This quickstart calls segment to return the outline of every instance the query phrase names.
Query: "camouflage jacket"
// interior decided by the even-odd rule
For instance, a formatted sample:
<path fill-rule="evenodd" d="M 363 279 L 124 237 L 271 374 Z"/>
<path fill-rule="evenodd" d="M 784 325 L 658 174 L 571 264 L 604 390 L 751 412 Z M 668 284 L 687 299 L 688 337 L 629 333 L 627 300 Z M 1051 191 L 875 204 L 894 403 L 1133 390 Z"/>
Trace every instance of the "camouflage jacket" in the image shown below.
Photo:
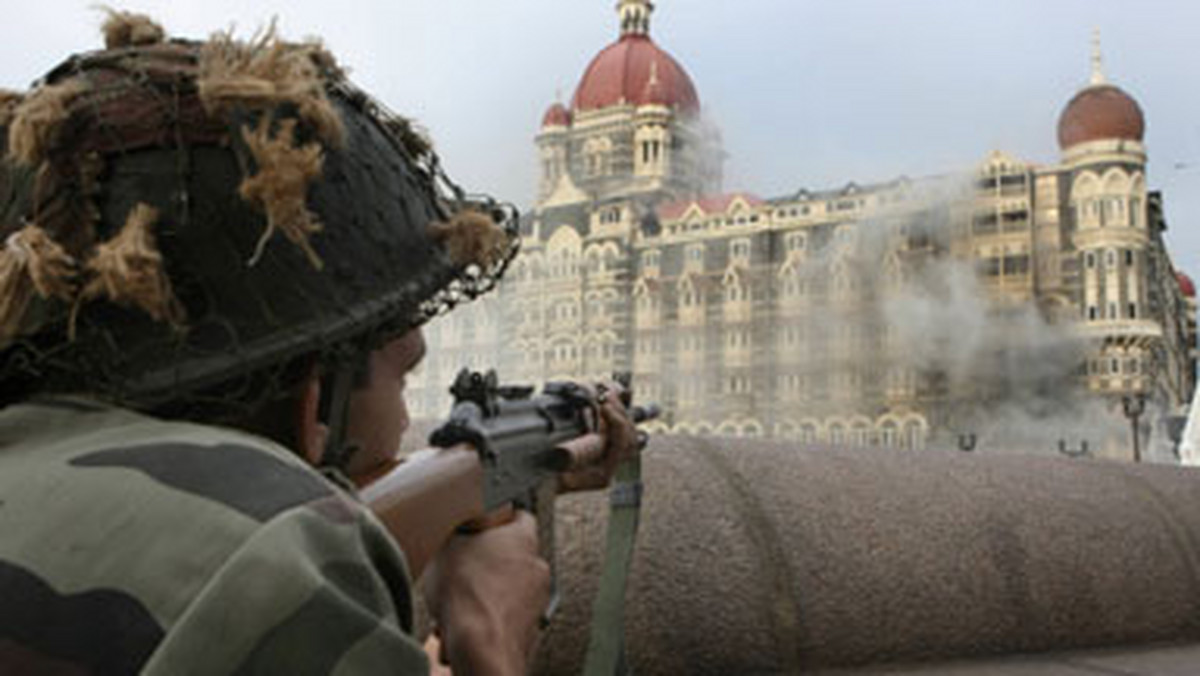
<path fill-rule="evenodd" d="M 165 422 L 79 400 L 55 400 L 0 409 L 0 674 L 426 674 L 429 667 L 421 647 L 408 635 L 412 616 L 409 580 L 401 552 L 369 511 L 285 450 L 259 438 L 220 428 Z"/>

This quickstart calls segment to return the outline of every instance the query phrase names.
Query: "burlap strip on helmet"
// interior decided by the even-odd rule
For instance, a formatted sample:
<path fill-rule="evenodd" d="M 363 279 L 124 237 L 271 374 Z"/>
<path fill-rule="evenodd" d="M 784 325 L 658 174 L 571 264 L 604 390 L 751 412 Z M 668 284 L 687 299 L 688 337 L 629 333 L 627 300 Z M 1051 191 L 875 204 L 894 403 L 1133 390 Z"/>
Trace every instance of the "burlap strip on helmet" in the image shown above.
<path fill-rule="evenodd" d="M 321 225 L 305 204 L 308 186 L 320 177 L 323 164 L 323 148 L 315 142 L 296 147 L 296 120 L 284 119 L 275 124 L 275 112 L 280 105 L 294 106 L 302 122 L 306 123 L 327 146 L 342 147 L 345 139 L 345 125 L 326 94 L 327 78 L 341 78 L 343 73 L 330 53 L 317 41 L 295 44 L 280 41 L 273 24 L 247 42 L 236 41 L 229 32 L 215 34 L 201 49 L 197 91 L 208 113 L 231 116 L 238 111 L 255 111 L 261 114 L 256 129 L 242 128 L 242 136 L 257 165 L 257 174 L 247 177 L 239 189 L 243 198 L 259 206 L 267 215 L 268 224 L 249 263 L 256 264 L 277 228 L 302 249 L 316 269 L 324 266 L 309 241 L 309 236 L 321 230 Z"/>
<path fill-rule="evenodd" d="M 165 39 L 165 32 L 162 26 L 145 15 L 124 11 L 119 11 L 107 6 L 102 6 L 98 8 L 106 14 L 106 18 L 101 27 L 107 49 L 113 49 L 162 43 Z"/>
<path fill-rule="evenodd" d="M 103 297 L 116 304 L 139 307 L 157 321 L 168 321 L 172 326 L 181 327 L 186 317 L 186 312 L 175 296 L 152 230 L 159 217 L 159 211 L 144 203 L 139 203 L 131 211 L 120 234 L 97 246 L 84 268 L 89 280 L 80 294 L 72 314 L 70 332 L 74 338 L 75 317 L 80 306 L 91 300 Z"/>
<path fill-rule="evenodd" d="M 320 176 L 324 160 L 322 147 L 315 143 L 295 147 L 295 119 L 284 119 L 278 123 L 275 135 L 271 135 L 273 120 L 269 115 L 261 118 L 255 130 L 243 128 L 242 136 L 258 166 L 255 174 L 244 179 L 238 191 L 243 198 L 260 206 L 267 214 L 267 225 L 248 264 L 252 265 L 259 260 L 267 243 L 276 230 L 280 230 L 294 243 L 301 248 L 316 269 L 322 269 L 323 263 L 310 244 L 309 235 L 320 231 L 322 227 L 316 216 L 307 208 L 306 197 L 309 184 Z"/>
<path fill-rule="evenodd" d="M 268 29 L 247 42 L 236 41 L 230 32 L 216 33 L 203 47 L 200 54 L 198 86 L 200 98 L 209 114 L 227 113 L 238 108 L 263 111 L 274 109 L 281 105 L 293 105 L 307 124 L 311 125 L 325 143 L 339 147 L 344 143 L 345 131 L 342 121 L 326 94 L 326 75 L 337 76 L 341 72 L 333 58 L 319 42 L 289 43 L 279 41 L 273 21 Z"/>
<path fill-rule="evenodd" d="M 482 212 L 468 208 L 456 214 L 448 223 L 432 223 L 429 227 L 430 235 L 445 246 L 448 254 L 455 265 L 461 268 L 477 264 L 481 269 L 486 270 L 506 256 L 510 247 L 510 235 L 490 217 Z"/>
<path fill-rule="evenodd" d="M 9 90 L 0 89 L 0 126 L 4 127 L 8 127 L 11 123 L 15 115 L 17 107 L 21 104 L 25 97 L 24 94 Z"/>
<path fill-rule="evenodd" d="M 83 83 L 73 80 L 59 84 L 40 87 L 16 106 L 9 130 L 9 154 L 18 161 L 34 167 L 41 162 L 52 145 L 61 126 L 69 117 L 69 106 L 72 100 L 84 91 Z"/>
<path fill-rule="evenodd" d="M 43 298 L 55 297 L 69 301 L 75 294 L 76 262 L 38 226 L 28 225 L 8 237 L 0 254 L 0 346 L 18 334 L 21 322 L 33 293 Z"/>

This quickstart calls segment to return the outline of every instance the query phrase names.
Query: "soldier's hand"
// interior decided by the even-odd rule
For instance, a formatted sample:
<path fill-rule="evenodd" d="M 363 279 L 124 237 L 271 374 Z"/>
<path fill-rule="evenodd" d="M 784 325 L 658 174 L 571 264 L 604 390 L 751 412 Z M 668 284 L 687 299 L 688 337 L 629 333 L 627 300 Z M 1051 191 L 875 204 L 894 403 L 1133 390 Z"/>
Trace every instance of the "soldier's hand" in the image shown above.
<path fill-rule="evenodd" d="M 624 402 L 625 390 L 616 382 L 605 382 L 596 387 L 597 412 L 597 431 L 603 439 L 603 453 L 599 460 L 584 467 L 573 469 L 560 475 L 559 490 L 563 493 L 606 488 L 610 483 L 619 463 L 636 456 L 640 451 L 639 434 Z"/>
<path fill-rule="evenodd" d="M 536 521 L 527 512 L 518 512 L 513 522 L 469 535 L 455 535 L 423 577 L 422 585 L 441 646 L 441 660 L 450 666 L 455 676 L 525 674 L 539 632 L 538 623 L 549 601 L 550 591 L 549 565 L 538 556 Z"/>

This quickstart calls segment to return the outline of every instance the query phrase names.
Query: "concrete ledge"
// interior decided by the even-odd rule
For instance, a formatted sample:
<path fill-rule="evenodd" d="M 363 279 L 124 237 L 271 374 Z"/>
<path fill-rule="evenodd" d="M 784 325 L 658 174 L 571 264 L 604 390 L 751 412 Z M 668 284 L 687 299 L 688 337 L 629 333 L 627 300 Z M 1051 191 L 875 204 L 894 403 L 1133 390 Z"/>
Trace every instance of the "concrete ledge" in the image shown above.
<path fill-rule="evenodd" d="M 1192 644 L 1083 652 L 1012 656 L 993 660 L 889 667 L 869 667 L 845 670 L 828 670 L 812 672 L 816 676 L 1194 676 L 1200 673 L 1200 645 Z"/>
<path fill-rule="evenodd" d="M 647 451 L 643 523 L 627 598 L 627 634 L 634 671 L 640 675 L 769 674 L 908 663 L 997 658 L 1006 655 L 1097 650 L 1118 646 L 1200 642 L 1200 470 L 1061 458 L 801 446 L 751 440 L 659 436 Z M 584 495 L 560 501 L 558 532 L 564 606 L 544 641 L 538 674 L 578 674 L 586 644 L 590 605 L 598 577 L 606 514 L 604 495 Z M 1092 668 L 1088 662 L 1071 662 L 1072 668 Z M 1039 664 L 1017 660 L 1012 668 Z"/>

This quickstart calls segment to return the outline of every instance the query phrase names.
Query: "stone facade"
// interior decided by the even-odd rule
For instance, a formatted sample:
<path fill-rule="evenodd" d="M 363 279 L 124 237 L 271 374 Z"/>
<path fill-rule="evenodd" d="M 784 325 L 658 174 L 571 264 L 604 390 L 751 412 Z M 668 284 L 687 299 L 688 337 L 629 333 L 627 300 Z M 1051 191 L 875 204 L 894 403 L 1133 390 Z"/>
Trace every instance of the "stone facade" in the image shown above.
<path fill-rule="evenodd" d="M 632 371 L 638 399 L 661 402 L 667 412 L 656 428 L 684 433 L 790 437 L 835 444 L 913 447 L 966 435 L 997 402 L 1076 399 L 1097 404 L 1119 422 L 1122 398 L 1145 394 L 1154 410 L 1177 414 L 1191 398 L 1195 369 L 1195 301 L 1177 275 L 1163 241 L 1162 197 L 1146 189 L 1141 110 L 1124 93 L 1104 82 L 1097 55 L 1092 82 L 1068 105 L 1058 132 L 1069 141 L 1058 164 L 1040 167 L 995 151 L 970 176 L 942 176 L 761 198 L 748 193 L 721 193 L 721 135 L 703 123 L 688 74 L 649 39 L 649 1 L 621 0 L 622 36 L 590 65 L 570 106 L 552 105 L 536 140 L 542 171 L 537 205 L 523 221 L 523 250 L 498 293 L 427 328 L 431 359 L 412 384 L 412 407 L 416 416 L 440 416 L 447 410 L 446 387 L 461 366 L 499 368 L 503 380 L 533 382 Z M 1117 98 L 1120 116 L 1087 126 Z M 1128 456 L 1127 444 L 1107 439 L 1108 455 Z"/>

